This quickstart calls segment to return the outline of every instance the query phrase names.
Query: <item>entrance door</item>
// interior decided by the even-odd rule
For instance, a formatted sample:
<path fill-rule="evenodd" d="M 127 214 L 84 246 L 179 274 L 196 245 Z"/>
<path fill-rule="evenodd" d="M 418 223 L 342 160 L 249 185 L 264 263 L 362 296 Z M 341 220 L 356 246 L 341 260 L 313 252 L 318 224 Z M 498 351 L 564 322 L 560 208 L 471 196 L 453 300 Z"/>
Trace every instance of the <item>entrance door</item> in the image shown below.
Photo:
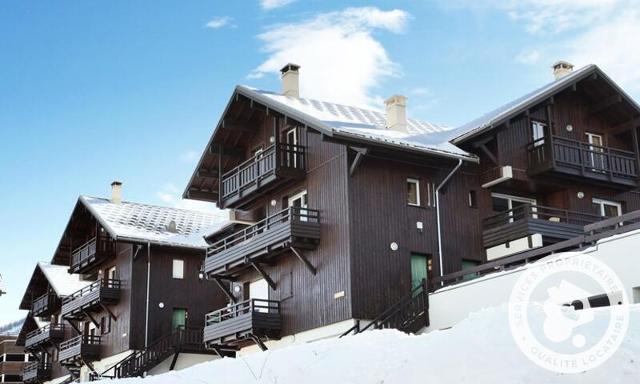
<path fill-rule="evenodd" d="M 249 288 L 249 298 L 259 300 L 269 300 L 269 287 L 265 279 L 261 279 L 250 283 Z M 265 306 L 265 308 L 258 308 L 254 311 L 259 312 L 266 313 L 269 311 L 266 307 L 267 303 L 258 301 L 255 304 L 259 306 Z"/>
<path fill-rule="evenodd" d="M 411 254 L 411 278 L 412 290 L 421 285 L 423 280 L 428 279 L 429 258 L 426 254 Z"/>
<path fill-rule="evenodd" d="M 180 329 L 184 329 L 186 326 L 187 314 L 187 310 L 183 308 L 175 308 L 173 309 L 172 320 L 172 330 Z"/>
<path fill-rule="evenodd" d="M 605 165 L 604 147 L 604 143 L 603 136 L 601 135 L 587 132 L 586 134 L 589 145 L 589 155 L 588 157 L 593 171 L 603 172 L 606 170 Z"/>

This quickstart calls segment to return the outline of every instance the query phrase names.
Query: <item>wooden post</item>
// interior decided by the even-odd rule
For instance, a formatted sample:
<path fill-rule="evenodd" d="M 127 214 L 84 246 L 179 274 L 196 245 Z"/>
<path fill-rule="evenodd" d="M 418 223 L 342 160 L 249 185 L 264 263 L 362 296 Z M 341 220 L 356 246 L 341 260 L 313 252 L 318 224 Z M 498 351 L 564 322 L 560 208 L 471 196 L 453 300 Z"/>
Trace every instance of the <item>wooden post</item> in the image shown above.
<path fill-rule="evenodd" d="M 632 131 L 632 135 L 634 151 L 636 159 L 636 177 L 637 179 L 640 174 L 640 152 L 638 140 L 638 129 L 637 125 L 636 125 L 638 121 L 637 121 L 633 124 Z"/>
<path fill-rule="evenodd" d="M 275 160 L 274 169 L 276 173 L 280 167 L 280 155 L 281 157 L 280 148 L 279 125 L 279 118 L 274 115 L 273 118 L 273 126 L 274 148 L 274 156 Z"/>
<path fill-rule="evenodd" d="M 218 156 L 218 184 L 219 182 L 218 189 L 219 189 L 218 194 L 218 208 L 222 209 L 223 208 L 222 204 L 223 190 L 223 173 L 222 154 L 223 148 L 221 144 L 219 145 Z"/>

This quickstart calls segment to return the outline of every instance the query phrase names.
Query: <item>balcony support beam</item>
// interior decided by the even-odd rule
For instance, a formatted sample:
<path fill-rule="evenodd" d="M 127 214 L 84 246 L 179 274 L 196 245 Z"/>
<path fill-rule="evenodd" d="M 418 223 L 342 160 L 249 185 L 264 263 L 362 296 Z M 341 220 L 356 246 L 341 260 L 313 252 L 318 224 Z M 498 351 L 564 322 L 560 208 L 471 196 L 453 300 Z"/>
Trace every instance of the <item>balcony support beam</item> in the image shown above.
<path fill-rule="evenodd" d="M 115 315 L 105 304 L 101 302 L 100 305 L 109 315 L 113 321 L 117 321 L 117 317 Z"/>
<path fill-rule="evenodd" d="M 94 325 L 95 325 L 98 329 L 100 325 L 99 324 L 87 311 L 83 310 L 81 310 L 82 313 L 89 318 Z"/>
<path fill-rule="evenodd" d="M 351 149 L 356 152 L 356 155 L 350 167 L 349 171 L 349 175 L 352 176 L 366 154 L 368 154 L 368 148 L 349 147 Z"/>
<path fill-rule="evenodd" d="M 257 344 L 262 351 L 267 351 L 268 349 L 262 340 L 257 336 L 253 334 L 250 334 L 249 337 L 250 338 Z"/>
<path fill-rule="evenodd" d="M 256 271 L 262 276 L 271 288 L 273 290 L 277 289 L 276 288 L 276 284 L 271 278 L 258 263 L 252 262 L 251 264 Z"/>
<path fill-rule="evenodd" d="M 73 322 L 71 319 L 65 318 L 67 321 L 76 332 L 79 335 L 83 333 L 79 330 L 79 329 Z"/>
<path fill-rule="evenodd" d="M 302 252 L 297 250 L 293 247 L 291 247 L 292 252 L 294 253 L 313 275 L 317 275 L 317 270 L 311 263 L 302 253 Z"/>
<path fill-rule="evenodd" d="M 224 285 L 219 277 L 214 277 L 213 279 L 216 284 L 225 295 L 228 298 L 234 303 L 238 302 L 237 301 L 235 297 Z"/>

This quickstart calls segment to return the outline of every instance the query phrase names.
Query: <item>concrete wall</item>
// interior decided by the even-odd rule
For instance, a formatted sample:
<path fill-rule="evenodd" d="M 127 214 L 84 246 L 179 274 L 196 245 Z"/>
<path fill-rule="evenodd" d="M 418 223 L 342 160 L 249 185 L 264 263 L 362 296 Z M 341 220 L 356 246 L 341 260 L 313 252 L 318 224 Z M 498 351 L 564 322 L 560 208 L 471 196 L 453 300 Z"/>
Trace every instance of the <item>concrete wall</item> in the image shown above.
<path fill-rule="evenodd" d="M 464 319 L 471 313 L 482 309 L 500 305 L 508 302 L 513 286 L 526 268 L 539 268 L 541 264 L 537 263 L 509 271 L 497 273 L 442 289 L 430 294 L 430 325 L 425 332 L 450 327 Z M 595 246 L 580 252 L 596 258 L 611 268 L 618 276 L 622 282 L 628 297 L 631 303 L 640 303 L 640 263 L 636 258 L 640 244 L 640 230 L 600 240 Z M 575 252 L 557 254 L 556 257 L 570 257 L 580 254 Z"/>

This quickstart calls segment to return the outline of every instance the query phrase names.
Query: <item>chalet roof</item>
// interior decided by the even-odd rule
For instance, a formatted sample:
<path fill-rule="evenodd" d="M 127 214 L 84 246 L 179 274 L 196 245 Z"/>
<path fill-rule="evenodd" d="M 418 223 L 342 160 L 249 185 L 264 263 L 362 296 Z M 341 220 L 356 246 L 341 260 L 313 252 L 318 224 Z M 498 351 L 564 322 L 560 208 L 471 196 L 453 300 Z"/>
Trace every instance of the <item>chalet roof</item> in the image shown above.
<path fill-rule="evenodd" d="M 124 201 L 118 204 L 112 202 L 108 199 L 85 196 L 80 196 L 79 201 L 83 203 L 100 223 L 110 234 L 115 240 L 149 242 L 163 245 L 205 249 L 207 244 L 203 237 L 222 225 L 218 217 L 212 213 L 203 212 Z M 175 231 L 170 230 L 169 225 L 172 220 L 175 224 Z"/>
<path fill-rule="evenodd" d="M 26 335 L 30 332 L 36 329 L 42 328 L 50 324 L 50 322 L 41 320 L 40 318 L 32 316 L 31 314 L 28 314 L 23 323 L 17 336 L 16 345 L 20 346 L 24 346 L 26 339 Z"/>
<path fill-rule="evenodd" d="M 381 111 L 323 101 L 287 96 L 277 93 L 252 88 L 247 86 L 239 85 L 236 89 L 239 93 L 254 99 L 299 121 L 331 135 L 348 139 L 353 139 L 392 146 L 398 149 L 409 149 L 435 155 L 458 158 L 471 161 L 477 161 L 475 156 L 449 143 L 451 130 L 448 126 L 426 122 L 414 119 L 408 119 L 408 133 L 403 133 L 385 128 L 385 114 Z"/>
<path fill-rule="evenodd" d="M 46 286 L 47 283 L 58 297 L 63 297 L 71 294 L 91 283 L 89 282 L 80 280 L 80 275 L 76 274 L 70 274 L 67 266 L 51 264 L 46 262 L 38 262 L 31 277 L 25 293 L 21 302 L 20 308 L 25 310 L 29 309 L 32 298 L 30 292 L 33 292 L 39 286 Z"/>
<path fill-rule="evenodd" d="M 629 96 L 598 67 L 594 64 L 590 64 L 575 71 L 559 79 L 545 85 L 523 96 L 477 118 L 457 128 L 453 132 L 452 143 L 459 143 L 470 137 L 475 136 L 501 124 L 528 109 L 544 101 L 558 92 L 571 86 L 577 82 L 586 78 L 596 73 L 618 92 L 636 110 L 640 111 L 640 106 Z"/>

